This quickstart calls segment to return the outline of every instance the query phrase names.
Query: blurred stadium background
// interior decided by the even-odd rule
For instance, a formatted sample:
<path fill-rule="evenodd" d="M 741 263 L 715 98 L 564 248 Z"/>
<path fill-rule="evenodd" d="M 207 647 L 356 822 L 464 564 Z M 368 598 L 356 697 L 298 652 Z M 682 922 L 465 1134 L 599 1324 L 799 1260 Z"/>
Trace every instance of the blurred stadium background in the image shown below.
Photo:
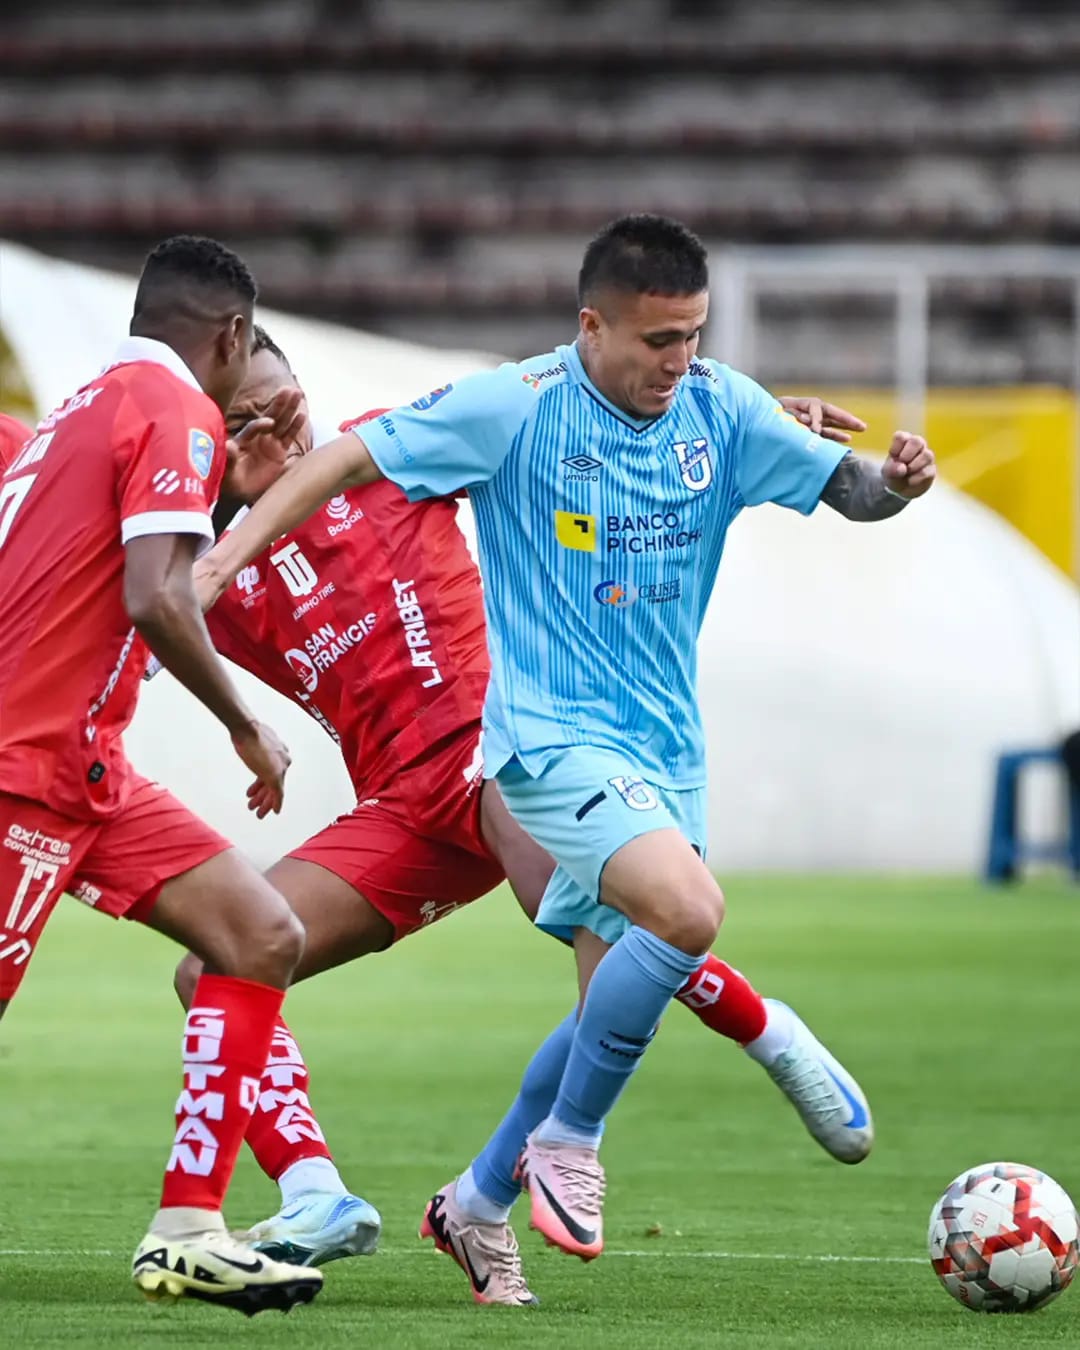
<path fill-rule="evenodd" d="M 1004 747 L 1054 745 L 1080 722 L 1080 544 L 1077 453 L 1080 343 L 1080 15 L 1071 6 L 984 0 L 754 5 L 743 0 L 355 0 L 160 0 L 156 3 L 9 0 L 0 23 L 0 328 L 3 333 L 2 406 L 38 414 L 102 362 L 125 322 L 131 279 L 150 244 L 180 229 L 213 234 L 239 249 L 256 272 L 273 326 L 326 420 L 420 393 L 483 361 L 543 351 L 573 334 L 575 273 L 586 238 L 622 210 L 658 210 L 686 219 L 710 245 L 714 301 L 705 350 L 749 371 L 776 392 L 819 392 L 846 402 L 869 420 L 868 446 L 882 448 L 897 424 L 927 430 L 951 487 L 881 530 L 752 515 L 736 529 L 702 650 L 714 765 L 714 856 L 721 867 L 978 869 L 986 845 L 995 755 Z M 159 735 L 165 713 L 204 725 L 168 691 L 152 691 L 133 736 L 134 753 L 265 859 L 276 850 L 243 819 L 228 768 L 211 783 L 190 758 L 190 738 Z M 347 791 L 329 747 L 298 713 L 287 726 L 299 750 L 287 843 L 321 822 Z M 1047 840 L 1064 835 L 1061 777 L 1048 770 L 1025 796 L 1025 830 Z"/>

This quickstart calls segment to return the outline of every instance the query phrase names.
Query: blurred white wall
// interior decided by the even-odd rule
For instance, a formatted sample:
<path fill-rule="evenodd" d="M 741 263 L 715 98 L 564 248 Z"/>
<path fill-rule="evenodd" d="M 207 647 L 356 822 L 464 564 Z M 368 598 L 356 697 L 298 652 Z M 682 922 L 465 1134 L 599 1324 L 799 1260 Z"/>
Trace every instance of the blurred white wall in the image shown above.
<path fill-rule="evenodd" d="M 927 499 L 883 525 L 851 525 L 823 507 L 809 521 L 772 507 L 745 513 L 734 527 L 701 644 L 701 685 L 711 761 L 711 860 L 716 868 L 971 869 L 981 860 L 995 752 L 1004 745 L 1051 742 L 1080 724 L 1080 593 L 1010 526 L 963 495 L 940 483 Z M 280 728 L 295 753 L 283 818 L 258 824 L 243 809 L 246 774 L 214 720 L 165 675 L 148 686 L 127 743 L 138 768 L 158 777 L 265 864 L 350 804 L 349 783 L 330 740 L 301 710 L 243 677 L 254 707 Z M 62 263 L 0 242 L 0 324 L 43 412 L 99 369 L 127 327 L 134 280 Z M 260 316 L 289 355 L 323 423 L 376 405 L 401 402 L 495 359 L 487 355 L 422 348 L 264 310 Z M 1053 789 L 1038 798 L 1039 829 L 1054 828 Z"/>

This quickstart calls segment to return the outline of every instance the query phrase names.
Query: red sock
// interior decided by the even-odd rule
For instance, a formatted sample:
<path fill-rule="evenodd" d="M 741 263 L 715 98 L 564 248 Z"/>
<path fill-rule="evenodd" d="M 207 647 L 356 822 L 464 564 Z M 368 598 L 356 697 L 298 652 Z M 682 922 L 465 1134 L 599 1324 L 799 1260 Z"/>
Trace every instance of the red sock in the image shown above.
<path fill-rule="evenodd" d="M 219 1211 L 256 1101 L 275 1022 L 283 1000 L 283 991 L 243 979 L 203 974 L 197 984 L 185 1026 L 183 1046 L 184 1086 L 176 1106 L 177 1129 L 166 1171 L 160 1207 L 191 1207 Z"/>
<path fill-rule="evenodd" d="M 744 1045 L 760 1036 L 766 1027 L 767 1015 L 763 1000 L 743 975 L 710 953 L 703 964 L 676 995 L 678 1000 L 688 1006 L 707 1027 L 721 1035 Z"/>
<path fill-rule="evenodd" d="M 277 1180 L 286 1169 L 298 1161 L 315 1157 L 331 1158 L 323 1133 L 312 1111 L 309 1099 L 309 1074 L 300 1049 L 284 1021 L 279 1016 L 274 1029 L 271 1046 L 262 1076 L 258 1100 L 245 1136 L 261 1168 L 270 1178 Z"/>

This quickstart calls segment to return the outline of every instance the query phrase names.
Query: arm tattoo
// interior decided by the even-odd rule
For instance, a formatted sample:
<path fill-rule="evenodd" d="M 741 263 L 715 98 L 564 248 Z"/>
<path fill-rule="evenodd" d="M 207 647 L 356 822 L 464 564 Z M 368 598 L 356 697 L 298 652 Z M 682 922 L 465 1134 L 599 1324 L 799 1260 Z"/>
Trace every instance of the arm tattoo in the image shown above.
<path fill-rule="evenodd" d="M 823 489 L 820 499 L 849 520 L 864 522 L 882 520 L 897 515 L 907 504 L 907 500 L 888 490 L 877 467 L 859 458 L 849 451 L 842 458 Z"/>

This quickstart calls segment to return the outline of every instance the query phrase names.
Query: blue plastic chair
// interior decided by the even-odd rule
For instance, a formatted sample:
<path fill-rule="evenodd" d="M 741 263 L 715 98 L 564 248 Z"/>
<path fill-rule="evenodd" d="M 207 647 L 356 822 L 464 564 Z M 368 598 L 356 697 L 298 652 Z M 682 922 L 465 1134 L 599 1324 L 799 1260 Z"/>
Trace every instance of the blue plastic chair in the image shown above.
<path fill-rule="evenodd" d="M 998 883 L 1016 879 L 1021 863 L 1043 861 L 1062 863 L 1080 880 L 1080 788 L 1069 784 L 1067 838 L 1061 842 L 1035 843 L 1020 839 L 1018 829 L 1018 802 L 1020 778 L 1024 768 L 1030 764 L 1051 763 L 1064 767 L 1060 747 L 1045 747 L 1005 752 L 998 756 L 985 876 L 988 882 Z"/>

